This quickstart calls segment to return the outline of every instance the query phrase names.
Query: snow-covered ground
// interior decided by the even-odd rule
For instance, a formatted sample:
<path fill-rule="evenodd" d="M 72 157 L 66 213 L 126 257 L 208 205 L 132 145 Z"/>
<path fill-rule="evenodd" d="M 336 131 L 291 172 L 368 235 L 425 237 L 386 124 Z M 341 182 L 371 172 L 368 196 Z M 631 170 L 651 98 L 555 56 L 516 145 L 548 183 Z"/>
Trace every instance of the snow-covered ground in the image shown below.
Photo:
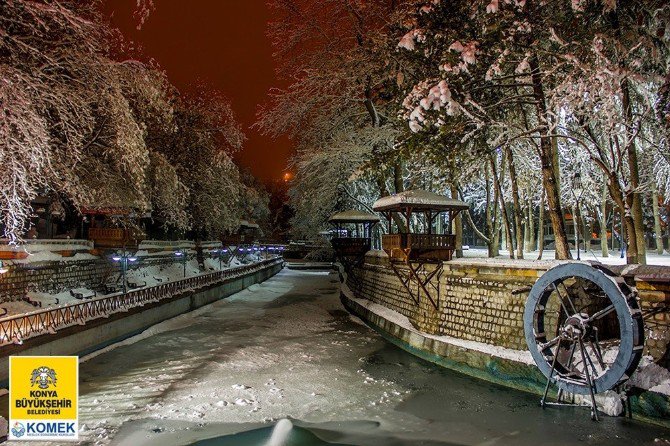
<path fill-rule="evenodd" d="M 626 264 L 625 254 L 622 259 L 618 250 L 610 252 L 608 257 L 602 257 L 600 249 L 595 249 L 585 252 L 581 250 L 580 255 L 581 260 L 588 261 L 596 261 L 612 265 L 622 265 Z M 660 255 L 654 251 L 647 251 L 647 264 L 652 265 L 670 266 L 670 254 L 666 254 Z M 479 248 L 471 248 L 464 251 L 464 258 L 487 258 L 487 250 Z M 543 250 L 542 260 L 551 260 L 555 258 L 555 250 Z M 533 252 L 524 253 L 524 259 L 537 260 L 539 253 L 538 251 L 531 251 Z M 501 249 L 500 254 L 497 258 L 510 260 L 508 251 Z M 575 260 L 577 257 L 577 252 L 573 249 L 572 254 Z"/>
<path fill-rule="evenodd" d="M 664 429 L 612 418 L 594 424 L 584 410 L 540 410 L 537 397 L 461 376 L 418 359 L 386 343 L 377 334 L 344 311 L 338 298 L 339 282 L 335 273 L 285 270 L 272 279 L 216 303 L 152 327 L 144 333 L 83 359 L 80 370 L 80 419 L 82 444 L 149 446 L 189 445 L 206 438 L 235 435 L 203 444 L 249 445 L 338 444 L 363 445 L 465 445 L 606 444 L 611 445 L 664 444 L 670 437 Z"/>

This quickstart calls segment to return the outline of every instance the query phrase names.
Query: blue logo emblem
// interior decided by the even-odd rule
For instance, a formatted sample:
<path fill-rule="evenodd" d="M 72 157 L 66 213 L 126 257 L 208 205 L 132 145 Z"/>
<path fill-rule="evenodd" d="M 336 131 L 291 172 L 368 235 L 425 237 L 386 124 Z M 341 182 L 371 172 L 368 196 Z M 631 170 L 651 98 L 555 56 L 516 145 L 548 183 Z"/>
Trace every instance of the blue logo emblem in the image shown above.
<path fill-rule="evenodd" d="M 25 428 L 23 424 L 19 422 L 15 422 L 12 428 L 11 427 L 11 432 L 14 437 L 18 438 L 22 437 L 25 433 L 26 432 Z"/>

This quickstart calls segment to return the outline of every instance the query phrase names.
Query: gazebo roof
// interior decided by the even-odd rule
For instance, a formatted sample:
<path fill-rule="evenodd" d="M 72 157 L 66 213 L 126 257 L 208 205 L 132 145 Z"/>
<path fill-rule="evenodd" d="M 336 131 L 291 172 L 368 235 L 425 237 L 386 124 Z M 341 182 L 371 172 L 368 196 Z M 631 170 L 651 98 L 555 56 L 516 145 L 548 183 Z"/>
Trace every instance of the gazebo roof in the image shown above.
<path fill-rule="evenodd" d="M 445 211 L 453 210 L 460 211 L 470 208 L 468 204 L 462 201 L 424 190 L 409 190 L 400 193 L 380 198 L 374 203 L 373 208 L 376 211 L 398 211 L 410 207 L 414 210 L 422 210 Z"/>
<path fill-rule="evenodd" d="M 373 223 L 381 221 L 377 215 L 353 209 L 333 214 L 329 219 L 329 223 Z"/>

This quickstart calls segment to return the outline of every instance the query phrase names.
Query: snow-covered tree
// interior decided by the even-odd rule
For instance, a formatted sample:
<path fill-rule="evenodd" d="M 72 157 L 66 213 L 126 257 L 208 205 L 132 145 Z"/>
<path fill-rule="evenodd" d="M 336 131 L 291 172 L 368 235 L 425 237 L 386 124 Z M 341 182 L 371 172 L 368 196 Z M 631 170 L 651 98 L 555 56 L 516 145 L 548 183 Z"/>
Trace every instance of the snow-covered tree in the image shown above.
<path fill-rule="evenodd" d="M 243 204 L 252 194 L 240 179 L 239 170 L 230 157 L 243 143 L 244 137 L 227 100 L 220 92 L 204 91 L 187 98 L 181 97 L 157 66 L 130 58 L 124 51 L 125 43 L 118 32 L 109 28 L 101 18 L 97 1 L 64 1 L 0 0 L 0 160 L 5 170 L 0 182 L 1 222 L 5 236 L 14 242 L 29 228 L 30 202 L 39 194 L 54 196 L 69 208 L 94 207 L 118 207 L 134 209 L 135 216 L 151 210 L 164 224 L 182 231 L 192 228 L 198 235 L 209 234 L 216 236 L 226 229 L 235 228 L 245 211 Z M 141 22 L 153 7 L 153 1 L 138 4 Z"/>
<path fill-rule="evenodd" d="M 636 222 L 640 220 L 640 187 L 635 136 L 640 116 L 648 115 L 649 106 L 635 95 L 635 84 L 652 82 L 667 66 L 667 40 L 664 36 L 668 6 L 662 2 L 578 2 L 488 1 L 470 2 L 422 2 L 409 4 L 404 34 L 398 41 L 399 48 L 423 60 L 426 75 L 417 81 L 405 100 L 406 118 L 412 131 L 431 133 L 431 128 L 462 134 L 461 142 L 483 137 L 490 151 L 525 139 L 536 149 L 556 242 L 557 255 L 563 259 L 569 256 L 561 203 L 561 173 L 557 161 L 559 141 L 566 138 L 575 144 L 573 130 L 562 132 L 558 125 L 567 118 L 599 123 L 598 136 L 607 140 L 617 131 L 618 143 L 625 161 L 620 167 L 623 171 L 613 177 L 611 168 L 598 163 L 597 156 L 589 158 L 607 174 L 610 195 L 625 216 L 629 234 L 629 262 L 643 261 L 644 252 Z M 593 140 L 581 148 L 593 152 Z"/>

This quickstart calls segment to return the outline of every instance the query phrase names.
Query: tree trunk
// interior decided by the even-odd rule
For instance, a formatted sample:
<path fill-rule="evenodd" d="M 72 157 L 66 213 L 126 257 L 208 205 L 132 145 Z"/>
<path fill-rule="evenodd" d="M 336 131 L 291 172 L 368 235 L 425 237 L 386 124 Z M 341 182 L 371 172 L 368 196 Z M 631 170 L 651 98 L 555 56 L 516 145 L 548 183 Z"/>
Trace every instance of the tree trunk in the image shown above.
<path fill-rule="evenodd" d="M 526 205 L 523 215 L 523 252 L 530 252 L 530 240 L 532 228 L 530 226 L 530 222 L 531 218 L 530 213 L 530 207 Z"/>
<path fill-rule="evenodd" d="M 656 250 L 659 255 L 662 255 L 664 251 L 663 240 L 662 236 L 661 223 L 659 207 L 659 198 L 655 182 L 652 181 L 652 201 L 654 220 L 654 233 L 656 245 Z"/>
<path fill-rule="evenodd" d="M 538 260 L 541 260 L 542 258 L 544 247 L 544 220 L 545 198 L 545 192 L 543 188 L 541 196 L 539 207 L 538 228 L 538 234 L 537 239 L 539 255 L 538 256 Z"/>
<path fill-rule="evenodd" d="M 517 178 L 512 151 L 510 147 L 506 145 L 505 150 L 505 154 L 508 160 L 509 168 L 509 174 L 511 183 L 513 203 L 514 231 L 516 238 L 516 254 L 518 259 L 523 259 L 524 241 L 522 230 L 522 226 L 523 212 L 521 208 L 519 195 Z"/>
<path fill-rule="evenodd" d="M 505 231 L 505 236 L 506 238 L 508 251 L 511 259 L 515 259 L 514 252 L 513 239 L 510 226 L 502 190 L 498 175 L 495 169 L 495 163 L 492 155 L 490 155 L 490 163 L 492 170 L 493 181 L 498 197 L 500 205 L 502 218 Z M 504 167 L 505 163 L 503 158 L 501 169 L 504 176 Z"/>
<path fill-rule="evenodd" d="M 603 188 L 601 196 L 600 228 L 600 234 L 601 254 L 603 258 L 609 257 L 609 254 L 607 242 L 607 185 L 603 183 Z"/>
<path fill-rule="evenodd" d="M 532 189 L 529 184 L 527 204 L 528 224 L 529 239 L 527 248 L 527 252 L 533 252 L 536 248 L 535 228 L 534 213 L 534 209 L 532 197 Z"/>
<path fill-rule="evenodd" d="M 493 206 L 491 202 L 491 175 L 489 172 L 488 164 L 484 163 L 484 177 L 486 181 L 486 229 L 488 233 L 488 240 L 486 244 L 488 248 L 488 253 L 489 257 L 497 257 L 500 253 L 498 249 L 498 233 L 499 227 L 497 222 L 498 196 L 497 192 L 493 192 Z"/>
<path fill-rule="evenodd" d="M 622 97 L 622 104 L 627 131 L 626 151 L 632 192 L 632 207 L 631 205 L 632 216 L 635 226 L 635 231 L 634 235 L 637 243 L 637 263 L 646 264 L 646 243 L 644 235 L 644 231 L 641 193 L 640 188 L 639 169 L 637 157 L 637 150 L 634 137 L 633 120 L 630 98 L 630 89 L 628 81 L 625 77 L 621 83 Z"/>
<path fill-rule="evenodd" d="M 637 236 L 636 238 L 635 224 L 631 209 L 632 201 L 632 194 L 624 195 L 617 179 L 614 173 L 610 171 L 608 174 L 607 184 L 610 194 L 617 206 L 623 221 L 622 230 L 623 234 L 624 225 L 628 237 L 622 236 L 622 242 L 628 241 L 626 248 L 626 252 L 627 264 L 633 264 L 637 263 L 638 257 Z"/>
<path fill-rule="evenodd" d="M 578 244 L 578 240 L 580 239 L 579 234 L 581 232 L 579 226 L 579 219 L 577 214 L 577 210 L 575 206 L 573 206 L 571 211 L 572 213 L 573 219 L 572 219 L 574 231 L 574 238 L 573 242 L 576 250 L 580 250 L 580 246 Z"/>
<path fill-rule="evenodd" d="M 376 176 L 376 180 L 380 195 L 380 197 L 384 197 L 389 195 L 389 193 L 383 175 L 379 174 Z M 393 214 L 393 221 L 397 224 L 398 232 L 402 233 L 406 233 L 405 224 L 402 218 L 397 214 Z"/>
<path fill-rule="evenodd" d="M 555 161 L 555 151 L 548 133 L 550 132 L 548 115 L 542 81 L 542 77 L 537 57 L 533 56 L 529 61 L 537 114 L 539 122 L 545 127 L 540 133 L 540 157 L 543 183 L 547 201 L 550 220 L 554 231 L 556 255 L 556 259 L 572 259 L 566 233 L 562 207 L 560 201 L 560 193 L 557 175 L 557 167 Z"/>
<path fill-rule="evenodd" d="M 489 237 L 491 241 L 489 245 L 489 257 L 497 257 L 500 253 L 500 220 L 498 210 L 498 191 L 494 188 L 493 202 L 489 199 L 490 195 L 490 174 L 488 165 L 485 165 L 487 192 L 487 213 L 491 214 L 491 218 L 487 218 L 488 221 L 492 222 L 492 226 L 490 229 L 490 233 Z"/>
<path fill-rule="evenodd" d="M 452 230 L 455 238 L 456 258 L 463 258 L 463 245 L 462 241 L 463 237 L 463 229 L 462 216 L 460 212 L 452 221 Z M 458 200 L 458 188 L 454 180 L 451 184 L 451 197 Z"/>
<path fill-rule="evenodd" d="M 404 183 L 402 173 L 403 168 L 401 163 L 403 162 L 399 161 L 394 163 L 393 167 L 394 183 L 395 192 L 396 194 L 404 191 Z"/>

